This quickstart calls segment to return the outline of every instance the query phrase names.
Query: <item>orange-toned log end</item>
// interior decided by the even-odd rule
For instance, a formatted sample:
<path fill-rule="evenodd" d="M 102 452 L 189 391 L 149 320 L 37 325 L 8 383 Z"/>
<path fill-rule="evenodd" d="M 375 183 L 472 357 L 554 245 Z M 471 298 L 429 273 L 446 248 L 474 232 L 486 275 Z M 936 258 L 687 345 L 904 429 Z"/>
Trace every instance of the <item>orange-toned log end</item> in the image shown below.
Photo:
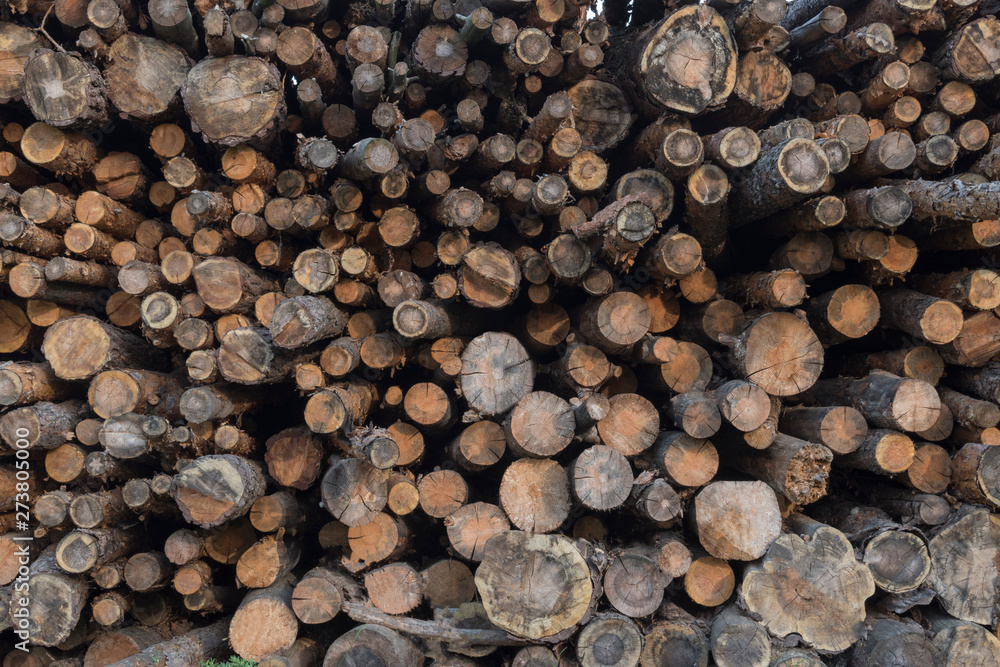
<path fill-rule="evenodd" d="M 340 612 L 343 601 L 343 593 L 339 579 L 342 575 L 322 567 L 318 567 L 306 573 L 294 588 L 292 596 L 292 608 L 297 618 L 304 623 L 311 625 L 323 623 L 333 619 Z"/>
<path fill-rule="evenodd" d="M 289 583 L 282 581 L 267 588 L 252 591 L 246 596 L 233 616 L 229 631 L 229 638 L 232 649 L 236 654 L 248 660 L 259 661 L 265 656 L 283 651 L 291 647 L 298 635 L 298 622 L 292 607 L 293 588 Z"/>
<path fill-rule="evenodd" d="M 423 583 L 420 575 L 411 565 L 404 563 L 393 563 L 369 572 L 365 577 L 365 587 L 372 602 L 377 608 L 389 614 L 404 614 L 412 610 L 422 602 L 423 596 Z"/>
<path fill-rule="evenodd" d="M 212 527 L 248 512 L 254 501 L 262 495 L 264 490 L 264 479 L 259 466 L 235 455 L 211 455 L 200 458 L 173 478 L 170 489 L 186 519 L 204 527 Z"/>
<path fill-rule="evenodd" d="M 697 604 L 706 607 L 715 607 L 725 602 L 731 595 L 735 587 L 735 575 L 730 565 L 724 560 L 714 557 L 706 556 L 693 561 L 684 578 L 684 589 L 690 599 Z"/>
<path fill-rule="evenodd" d="M 753 323 L 734 341 L 731 354 L 747 379 L 774 396 L 785 396 L 797 394 L 811 387 L 818 378 L 823 366 L 823 349 L 817 336 L 805 321 L 791 314 L 778 312 L 763 315 Z"/>

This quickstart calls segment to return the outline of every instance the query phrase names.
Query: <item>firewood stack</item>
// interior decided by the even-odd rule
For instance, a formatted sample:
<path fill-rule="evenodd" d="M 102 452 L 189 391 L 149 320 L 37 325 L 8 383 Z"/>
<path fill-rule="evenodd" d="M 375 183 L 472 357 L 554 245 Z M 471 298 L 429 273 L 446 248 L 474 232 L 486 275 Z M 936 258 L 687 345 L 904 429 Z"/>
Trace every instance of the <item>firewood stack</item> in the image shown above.
<path fill-rule="evenodd" d="M 195 0 L 6 0 L 0 25 L 0 440 L 0 631 L 3 667 L 191 666 L 233 653 L 266 667 L 551 666 L 985 665 L 1000 662 L 1000 516 L 1000 276 L 1000 29 L 993 0 L 717 0 L 605 0 L 600 9 L 585 0 Z"/>

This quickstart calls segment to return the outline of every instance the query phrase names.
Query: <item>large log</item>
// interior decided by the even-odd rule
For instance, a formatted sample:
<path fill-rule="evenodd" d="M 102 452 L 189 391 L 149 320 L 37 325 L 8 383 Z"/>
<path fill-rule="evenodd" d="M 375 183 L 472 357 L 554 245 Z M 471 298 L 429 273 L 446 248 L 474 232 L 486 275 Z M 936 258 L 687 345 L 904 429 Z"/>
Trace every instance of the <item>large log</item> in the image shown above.
<path fill-rule="evenodd" d="M 664 20 L 636 32 L 625 32 L 615 37 L 616 48 L 611 49 L 612 59 L 608 67 L 619 73 L 633 99 L 644 110 L 670 109 L 690 113 L 696 113 L 721 106 L 732 91 L 736 80 L 736 48 L 729 28 L 720 15 L 708 6 L 690 6 L 673 13 Z M 700 62 L 698 68 L 686 66 L 691 61 Z"/>

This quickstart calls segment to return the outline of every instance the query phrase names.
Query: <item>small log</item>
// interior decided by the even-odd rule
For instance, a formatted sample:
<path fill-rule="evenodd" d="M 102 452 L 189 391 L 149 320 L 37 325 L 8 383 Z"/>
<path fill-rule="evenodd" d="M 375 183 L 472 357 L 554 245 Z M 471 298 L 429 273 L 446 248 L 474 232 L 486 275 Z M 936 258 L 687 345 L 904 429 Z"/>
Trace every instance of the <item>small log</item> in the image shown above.
<path fill-rule="evenodd" d="M 90 171 L 99 159 L 99 152 L 93 140 L 79 132 L 70 131 L 66 132 L 45 123 L 39 122 L 31 125 L 26 129 L 20 143 L 20 149 L 25 159 L 33 164 L 40 166 L 58 175 L 63 174 L 78 176 Z"/>
<path fill-rule="evenodd" d="M 290 649 L 296 639 L 298 632 L 298 622 L 294 613 L 292 600 L 293 588 L 287 579 L 282 579 L 269 587 L 252 591 L 243 599 L 232 618 L 229 628 L 229 641 L 234 652 L 248 660 L 258 661 L 267 655 Z M 260 633 L 262 619 L 268 619 L 269 633 Z"/>
<path fill-rule="evenodd" d="M 500 485 L 500 502 L 511 521 L 519 529 L 535 533 L 544 533 L 558 528 L 569 515 L 570 502 L 569 483 L 565 470 L 554 461 L 525 459 L 516 462 L 507 468 Z"/>
<path fill-rule="evenodd" d="M 698 391 L 692 391 L 679 394 L 671 399 L 667 413 L 675 425 L 690 436 L 696 438 L 708 438 L 715 434 L 721 426 L 722 416 L 714 396 Z"/>
<path fill-rule="evenodd" d="M 884 429 L 871 429 L 860 447 L 853 452 L 838 459 L 837 463 L 848 467 L 860 469 L 880 474 L 893 474 L 900 473 L 908 469 L 913 461 L 915 453 L 914 444 L 910 438 L 900 432 Z"/>
<path fill-rule="evenodd" d="M 837 454 L 849 454 L 860 447 L 868 433 L 868 426 L 862 414 L 853 407 L 807 407 L 789 408 L 782 412 L 779 424 L 780 429 L 787 434 L 810 442 L 822 444 Z"/>
<path fill-rule="evenodd" d="M 514 406 L 520 399 L 531 391 L 534 379 L 534 366 L 524 348 L 512 335 L 498 332 L 487 332 L 471 341 L 462 353 L 462 370 L 460 381 L 462 392 L 471 408 L 485 415 L 501 414 Z M 489 373 L 481 373 L 479 369 L 489 369 Z"/>
<path fill-rule="evenodd" d="M 985 504 L 996 504 L 1000 498 L 1000 480 L 996 479 L 996 468 L 995 457 L 987 445 L 980 443 L 967 443 L 952 457 L 952 484 L 956 494 L 964 500 Z"/>
<path fill-rule="evenodd" d="M 48 450 L 62 445 L 73 436 L 75 424 L 81 419 L 86 410 L 85 404 L 79 400 L 72 399 L 59 403 L 44 401 L 10 411 L 0 418 L 0 437 L 12 449 L 29 449 Z"/>
<path fill-rule="evenodd" d="M 710 441 L 693 438 L 682 432 L 663 432 L 657 439 L 653 452 L 653 459 L 668 480 L 680 486 L 693 487 L 700 487 L 710 482 L 718 470 L 719 458 L 717 450 Z"/>
<path fill-rule="evenodd" d="M 353 584 L 338 572 L 324 567 L 317 567 L 305 573 L 295 586 L 292 595 L 292 608 L 298 619 L 304 623 L 312 625 L 326 622 L 333 619 L 340 612 L 344 597 L 345 584 Z"/>
<path fill-rule="evenodd" d="M 771 646 L 765 628 L 759 623 L 751 619 L 734 606 L 724 608 L 712 624 L 710 641 L 714 658 L 719 667 L 732 667 L 739 665 L 762 667 L 771 664 Z"/>
<path fill-rule="evenodd" d="M 692 601 L 699 605 L 707 607 L 713 607 L 723 604 L 732 594 L 735 587 L 735 575 L 730 565 L 724 560 L 706 555 L 695 560 L 684 576 L 684 586 L 685 592 Z"/>
<path fill-rule="evenodd" d="M 899 377 L 885 371 L 875 370 L 862 380 L 844 379 L 822 381 L 806 394 L 806 401 L 821 405 L 844 404 L 857 408 L 874 426 L 911 432 L 926 430 L 935 423 L 941 402 L 932 386 L 920 380 Z"/>
<path fill-rule="evenodd" d="M 134 550 L 140 536 L 118 528 L 100 528 L 98 529 L 76 529 L 65 536 L 56 544 L 55 557 L 57 564 L 64 572 L 79 574 L 93 570 L 98 567 L 126 556 Z"/>
<path fill-rule="evenodd" d="M 652 403 L 642 396 L 632 393 L 621 393 L 611 397 L 608 415 L 597 424 L 597 430 L 603 442 L 627 456 L 634 456 L 651 447 L 659 429 L 659 417 Z"/>
<path fill-rule="evenodd" d="M 971 83 L 977 83 L 991 80 L 1000 74 L 1000 70 L 994 63 L 985 61 L 977 62 L 974 58 L 970 58 L 968 53 L 990 42 L 1000 31 L 1000 24 L 994 19 L 987 17 L 966 24 L 960 29 L 953 31 L 935 53 L 933 57 L 934 64 L 941 69 L 942 77 L 946 79 L 953 79 Z"/>
<path fill-rule="evenodd" d="M 108 119 L 108 110 L 105 84 L 98 69 L 78 56 L 61 51 L 57 52 L 47 49 L 39 49 L 30 54 L 24 66 L 24 99 L 35 118 L 53 127 L 64 127 L 74 129 L 88 129 L 104 125 Z"/>
<path fill-rule="evenodd" d="M 249 588 L 265 589 L 285 577 L 298 563 L 301 552 L 301 545 L 295 540 L 282 540 L 278 535 L 266 535 L 240 555 L 236 568 L 236 578 L 239 583 Z"/>
<path fill-rule="evenodd" d="M 937 344 L 949 343 L 956 338 L 961 331 L 963 322 L 960 308 L 949 301 L 922 294 L 914 291 L 902 289 L 894 289 L 881 292 L 879 298 L 884 325 L 901 330 L 922 340 Z"/>
<path fill-rule="evenodd" d="M 695 498 L 694 513 L 698 538 L 702 546 L 713 556 L 730 560 L 755 560 L 763 555 L 772 541 L 780 534 L 780 513 L 775 492 L 762 482 L 714 482 L 701 490 Z"/>
<path fill-rule="evenodd" d="M 277 291 L 277 286 L 270 277 L 247 266 L 234 258 L 211 258 L 198 263 L 191 272 L 199 292 L 208 307 L 218 312 L 245 312 L 253 308 L 257 299 L 265 293 Z"/>
<path fill-rule="evenodd" d="M 444 520 L 449 542 L 456 553 L 466 559 L 477 562 L 484 560 L 487 542 L 496 534 L 504 534 L 510 531 L 510 523 L 500 507 L 488 503 L 478 502 L 464 505 Z"/>
<path fill-rule="evenodd" d="M 786 141 L 762 153 L 761 157 L 748 169 L 744 183 L 753 183 L 754 187 L 745 186 L 734 189 L 730 199 L 735 224 L 746 224 L 764 217 L 797 202 L 818 191 L 829 174 L 829 165 L 826 155 L 818 144 L 807 139 L 795 138 Z"/>
<path fill-rule="evenodd" d="M 599 510 L 612 509 L 621 505 L 627 500 L 632 486 L 632 472 L 627 460 L 620 452 L 603 445 L 597 445 L 584 451 L 573 462 L 570 467 L 571 486 L 574 498 L 588 507 Z"/>
<path fill-rule="evenodd" d="M 0 366 L 0 405 L 9 406 L 17 406 L 30 404 L 42 401 L 58 401 L 71 397 L 71 386 L 58 379 L 49 363 L 5 362 Z"/>
<path fill-rule="evenodd" d="M 385 505 L 387 498 L 387 489 L 385 476 L 367 462 L 355 459 L 342 459 L 330 468 L 323 477 L 321 489 L 325 507 L 336 518 L 348 526 L 358 526 L 370 523 Z"/>
<path fill-rule="evenodd" d="M 828 477 L 833 456 L 830 450 L 825 446 L 778 433 L 773 442 L 763 450 L 757 451 L 743 449 L 725 450 L 726 454 L 731 454 L 731 461 L 727 460 L 732 467 L 749 473 L 768 484 L 791 501 L 800 504 L 808 504 L 826 495 Z"/>
<path fill-rule="evenodd" d="M 532 392 L 520 399 L 505 422 L 504 427 L 508 446 L 518 455 L 542 458 L 556 455 L 568 446 L 575 432 L 575 421 L 569 404 L 557 396 L 547 392 Z"/>

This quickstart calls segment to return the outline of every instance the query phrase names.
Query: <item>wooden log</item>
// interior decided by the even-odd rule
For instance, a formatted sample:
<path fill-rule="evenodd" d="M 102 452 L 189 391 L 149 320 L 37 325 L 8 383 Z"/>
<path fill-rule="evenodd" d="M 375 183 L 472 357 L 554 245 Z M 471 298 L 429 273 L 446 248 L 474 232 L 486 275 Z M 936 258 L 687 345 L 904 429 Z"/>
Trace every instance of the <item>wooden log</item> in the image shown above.
<path fill-rule="evenodd" d="M 736 78 L 736 49 L 729 30 L 721 16 L 709 7 L 700 8 L 689 7 L 646 29 L 615 38 L 617 46 L 608 53 L 622 55 L 609 63 L 609 68 L 620 73 L 630 95 L 644 110 L 669 109 L 690 113 L 697 113 L 720 105 L 732 91 Z M 676 35 L 684 35 L 686 41 L 681 42 L 715 65 L 697 73 L 674 73 L 669 45 Z M 661 52 L 655 46 L 668 43 L 668 47 Z"/>
<path fill-rule="evenodd" d="M 714 482 L 701 490 L 695 498 L 694 514 L 699 541 L 712 556 L 729 560 L 754 560 L 763 555 L 770 544 L 780 533 L 780 514 L 775 493 L 763 482 Z M 744 530 L 749 526 L 754 526 L 748 533 Z"/>
<path fill-rule="evenodd" d="M 457 554 L 469 560 L 478 562 L 484 560 L 486 543 L 492 536 L 510 531 L 510 523 L 500 507 L 482 502 L 465 504 L 444 520 L 449 542 Z"/>
<path fill-rule="evenodd" d="M 558 528 L 569 515 L 570 502 L 569 483 L 566 471 L 554 461 L 545 459 L 539 460 L 523 459 L 507 467 L 500 485 L 500 502 L 511 521 L 519 529 L 535 533 L 544 533 Z"/>
<path fill-rule="evenodd" d="M 242 384 L 256 384 L 280 382 L 294 374 L 296 360 L 291 354 L 274 348 L 272 339 L 269 332 L 263 329 L 243 328 L 236 328 L 227 332 L 222 338 L 222 343 L 219 349 L 217 362 L 219 371 L 226 380 Z"/>
<path fill-rule="evenodd" d="M 65 127 L 73 129 L 88 129 L 105 124 L 109 118 L 105 85 L 98 69 L 81 58 L 62 51 L 58 52 L 47 49 L 40 49 L 31 53 L 24 66 L 24 99 L 35 118 L 53 127 Z"/>
<path fill-rule="evenodd" d="M 983 61 L 977 62 L 968 56 L 969 50 L 978 49 L 979 45 L 987 43 L 1000 28 L 996 21 L 987 17 L 969 23 L 952 33 L 938 49 L 933 56 L 933 61 L 941 70 L 943 78 L 954 79 L 971 83 L 985 82 L 993 79 L 1000 73 L 994 63 Z"/>
<path fill-rule="evenodd" d="M 740 380 L 731 380 L 717 387 L 714 394 L 714 398 L 722 417 L 740 431 L 749 432 L 761 426 L 767 418 L 770 411 L 770 400 L 764 391 L 752 383 Z M 703 437 L 692 434 L 688 433 L 694 437 Z"/>
<path fill-rule="evenodd" d="M 118 528 L 99 528 L 97 529 L 77 529 L 64 536 L 56 546 L 55 559 L 62 570 L 73 574 L 79 574 L 90 571 L 101 565 L 107 564 L 131 553 L 136 547 L 139 535 Z"/>
<path fill-rule="evenodd" d="M 574 498 L 592 509 L 611 509 L 619 506 L 626 501 L 632 485 L 632 473 L 627 461 L 621 453 L 603 445 L 597 445 L 584 451 L 573 462 L 570 467 L 571 485 Z"/>
<path fill-rule="evenodd" d="M 197 286 L 198 291 L 207 306 L 218 312 L 246 312 L 254 306 L 257 299 L 266 292 L 277 291 L 277 286 L 269 276 L 254 270 L 234 258 L 211 258 L 198 263 L 191 272 Z"/>
<path fill-rule="evenodd" d="M 54 646 L 67 640 L 78 623 L 87 599 L 87 582 L 81 578 L 68 575 L 58 568 L 54 547 L 46 550 L 32 562 L 25 577 L 30 597 L 10 598 L 10 618 L 27 617 L 27 622 L 24 628 L 30 635 L 32 643 L 43 646 Z"/>
<path fill-rule="evenodd" d="M 804 321 L 785 313 L 771 313 L 762 316 L 745 328 L 738 337 L 724 335 L 719 338 L 730 346 L 730 355 L 742 376 L 753 382 L 772 395 L 783 396 L 801 392 L 814 384 L 822 366 L 822 348 L 815 334 Z M 782 343 L 777 345 L 772 342 L 778 340 Z"/>
<path fill-rule="evenodd" d="M 280 129 L 284 119 L 285 107 L 277 69 L 260 59 L 235 55 L 203 61 L 191 69 L 181 90 L 185 109 L 198 129 L 208 141 L 226 146 L 233 146 L 246 141 L 257 140 L 266 144 Z M 247 109 L 243 103 L 248 97 L 251 101 Z"/>
<path fill-rule="evenodd" d="M 41 401 L 25 407 L 18 408 L 7 413 L 0 419 L 0 437 L 11 449 L 52 449 L 59 446 L 72 437 L 75 424 L 84 414 L 84 404 L 80 401 L 72 399 L 59 403 Z"/>
<path fill-rule="evenodd" d="M 26 251 L 31 254 L 43 257 L 52 257 L 63 252 L 65 246 L 62 238 L 53 232 L 30 222 L 14 214 L 7 214 L 0 217 L 0 238 L 8 244 Z"/>
<path fill-rule="evenodd" d="M 329 433 L 342 428 L 346 430 L 364 423 L 372 404 L 376 397 L 375 389 L 371 384 L 360 382 L 331 384 L 327 389 L 313 395 L 307 404 L 305 410 L 305 420 L 311 431 L 319 433 Z"/>
<path fill-rule="evenodd" d="M 176 418 L 180 416 L 178 408 L 182 390 L 176 376 L 139 370 L 125 370 L 123 371 L 104 371 L 93 378 L 88 391 L 88 399 L 95 412 L 104 419 L 137 410 L 142 410 L 147 404 L 151 413 Z"/>
<path fill-rule="evenodd" d="M 784 433 L 810 442 L 822 444 L 837 454 L 848 454 L 859 448 L 868 434 L 868 426 L 862 414 L 856 408 L 839 406 L 837 407 L 802 407 L 786 409 L 782 413 L 779 426 Z"/>
<path fill-rule="evenodd" d="M 582 620 L 590 605 L 594 587 L 586 562 L 576 547 L 566 538 L 558 536 L 532 536 L 527 533 L 512 531 L 500 535 L 492 540 L 485 559 L 476 572 L 476 585 L 492 623 L 516 635 L 534 639 L 555 635 L 574 626 Z M 510 568 L 514 568 L 515 577 L 523 576 L 537 584 L 531 586 L 533 605 L 528 607 L 517 605 L 520 610 L 532 609 L 531 614 L 513 613 L 506 608 L 524 596 L 517 591 L 526 590 L 509 584 Z M 554 582 L 548 576 L 536 581 L 539 573 L 526 565 L 531 557 L 550 564 L 546 571 L 556 573 Z M 552 605 L 561 592 L 570 595 L 570 604 Z M 548 588 L 558 581 L 557 589 Z"/>
<path fill-rule="evenodd" d="M 989 219 L 991 214 L 995 212 L 1000 193 L 993 183 L 968 184 L 958 180 L 933 181 L 921 180 L 904 181 L 894 183 L 909 195 L 913 208 L 912 216 L 914 220 L 938 219 L 972 223 L 984 219 Z"/>
<path fill-rule="evenodd" d="M 328 299 L 312 296 L 300 296 L 284 300 L 274 309 L 270 325 L 271 338 L 275 344 L 285 348 L 299 348 L 340 334 L 346 325 L 346 317 Z"/>
<path fill-rule="evenodd" d="M 936 421 L 941 402 L 932 386 L 920 380 L 899 377 L 877 369 L 861 380 L 845 379 L 822 381 L 807 393 L 806 400 L 813 403 L 825 405 L 836 404 L 846 404 L 859 410 L 870 423 L 878 427 L 912 432 L 926 430 Z"/>
<path fill-rule="evenodd" d="M 984 365 L 995 356 L 993 334 L 997 327 L 997 321 L 992 313 L 979 312 L 967 316 L 960 333 L 952 342 L 942 347 L 941 351 L 942 357 L 946 362 L 965 366 L 980 367 Z"/>
<path fill-rule="evenodd" d="M 731 455 L 731 466 L 754 475 L 793 502 L 803 504 L 813 502 L 826 494 L 828 476 L 832 459 L 832 452 L 825 446 L 778 433 L 773 442 L 763 450 L 753 451 L 742 448 L 727 449 L 726 453 Z"/>
<path fill-rule="evenodd" d="M 264 493 L 264 481 L 259 465 L 229 454 L 204 456 L 199 458 L 172 479 L 170 492 L 187 520 L 206 528 L 217 526 L 230 519 L 246 514 L 254 502 Z"/>
<path fill-rule="evenodd" d="M 343 459 L 331 467 L 323 477 L 321 490 L 327 510 L 336 518 L 348 526 L 359 526 L 370 522 L 385 504 L 387 496 L 386 480 L 383 474 L 366 462 L 355 459 Z"/>
<path fill-rule="evenodd" d="M 810 50 L 806 56 L 810 62 L 809 71 L 816 76 L 825 76 L 868 60 L 892 53 L 895 49 L 895 41 L 890 27 L 884 23 L 875 22 L 854 30 L 840 38 L 828 38 L 825 42 Z"/>
<path fill-rule="evenodd" d="M 879 296 L 882 314 L 882 322 L 886 325 L 906 332 L 922 340 L 938 344 L 949 343 L 957 337 L 962 327 L 961 310 L 952 302 L 904 289 L 884 290 Z"/>
<path fill-rule="evenodd" d="M 697 487 L 707 484 L 716 474 L 719 464 L 718 452 L 709 440 L 696 439 L 680 432 L 664 432 L 657 439 L 653 453 L 654 460 L 667 479 L 680 486 Z"/>
<path fill-rule="evenodd" d="M 735 586 L 735 576 L 733 570 L 726 561 L 706 555 L 695 560 L 684 577 L 684 589 L 690 599 L 701 606 L 712 607 L 722 604 L 731 596 Z"/>
<path fill-rule="evenodd" d="M 409 664 L 417 662 L 423 657 L 414 643 L 395 630 L 368 622 L 342 635 L 330 645 L 323 663 L 323 667 L 335 667 L 339 664 L 348 664 L 373 657 L 385 664 Z"/>
<path fill-rule="evenodd" d="M 716 403 L 715 397 L 701 391 L 692 391 L 679 394 L 671 399 L 668 410 L 668 415 L 676 426 L 692 437 L 704 439 L 710 437 L 716 433 L 721 426 L 722 420 L 720 409 Z"/>
<path fill-rule="evenodd" d="M 703 633 L 696 624 L 693 617 L 672 603 L 668 603 L 664 606 L 665 618 L 656 622 L 645 636 L 640 663 L 651 664 L 679 658 L 691 664 L 707 664 L 709 647 L 708 642 Z"/>
<path fill-rule="evenodd" d="M 950 661 L 966 659 L 978 659 L 972 656 L 984 656 L 989 660 L 996 660 L 1000 647 L 992 640 L 996 638 L 975 624 L 956 620 L 944 615 L 935 614 L 930 619 L 931 627 L 936 631 L 932 640 L 933 646 L 943 653 L 945 661 Z"/>
<path fill-rule="evenodd" d="M 834 650 L 840 647 L 849 647 L 860 635 L 859 614 L 863 615 L 863 601 L 874 593 L 875 587 L 870 573 L 866 567 L 855 562 L 850 544 L 842 533 L 828 526 L 809 521 L 803 517 L 803 522 L 797 519 L 796 530 L 807 530 L 812 539 L 808 543 L 793 532 L 780 536 L 761 563 L 750 566 L 742 584 L 741 589 L 750 610 L 763 615 L 763 623 L 770 632 L 783 636 L 790 632 L 796 632 L 809 639 L 810 643 L 817 647 L 827 646 Z M 814 584 L 817 595 L 821 595 L 827 603 L 822 610 L 803 605 L 792 607 L 774 605 L 784 578 L 797 572 Z M 831 561 L 830 566 L 836 581 L 820 582 L 809 571 L 816 558 Z M 829 623 L 829 611 L 836 607 L 842 615 L 837 623 Z M 778 585 L 776 590 L 768 585 Z"/>
<path fill-rule="evenodd" d="M 730 202 L 735 224 L 747 224 L 804 199 L 819 190 L 829 174 L 829 163 L 821 147 L 816 142 L 794 137 L 762 153 L 760 158 L 749 167 L 742 187 L 734 188 Z"/>
<path fill-rule="evenodd" d="M 301 552 L 301 545 L 295 540 L 282 540 L 278 535 L 266 535 L 240 555 L 236 570 L 237 582 L 250 588 L 265 589 L 284 578 L 298 563 Z"/>
<path fill-rule="evenodd" d="M 43 167 L 58 175 L 63 174 L 78 176 L 90 170 L 98 160 L 99 154 L 96 144 L 88 137 L 80 132 L 70 131 L 66 132 L 45 123 L 39 122 L 31 125 L 26 129 L 20 143 L 21 152 L 25 159 L 33 164 Z"/>
<path fill-rule="evenodd" d="M 993 453 L 987 450 L 989 446 L 981 443 L 967 443 L 952 457 L 952 484 L 957 495 L 964 500 L 986 504 L 996 504 L 998 499 L 997 482 L 994 478 L 995 463 L 993 463 Z"/>
<path fill-rule="evenodd" d="M 5 362 L 0 365 L 0 404 L 7 406 L 25 405 L 43 401 L 56 401 L 69 398 L 71 394 L 71 386 L 61 381 L 47 363 Z"/>
<path fill-rule="evenodd" d="M 737 278 L 730 287 L 733 297 L 752 307 L 756 306 L 771 309 L 787 308 L 799 305 L 804 300 L 806 285 L 801 276 L 794 270 L 787 269 L 764 273 L 754 273 Z"/>
<path fill-rule="evenodd" d="M 298 632 L 298 623 L 294 613 L 292 600 L 293 588 L 287 579 L 282 579 L 269 587 L 251 591 L 242 601 L 233 616 L 229 628 L 229 640 L 234 652 L 246 659 L 257 661 L 267 655 L 289 649 L 296 640 Z M 270 631 L 266 633 L 259 632 L 262 615 L 269 620 Z"/>
<path fill-rule="evenodd" d="M 724 608 L 712 624 L 710 640 L 713 656 L 720 667 L 727 667 L 735 665 L 762 666 L 771 664 L 771 647 L 764 627 L 750 618 L 734 606 Z"/>
<path fill-rule="evenodd" d="M 980 508 L 955 515 L 930 542 L 932 569 L 928 581 L 931 588 L 938 594 L 941 605 L 950 614 L 958 619 L 975 622 L 990 623 L 995 616 L 994 610 L 988 606 L 980 607 L 981 589 L 963 584 L 963 576 L 977 576 L 989 584 L 996 576 L 985 567 L 986 561 L 996 549 L 994 541 L 996 525 L 986 510 Z M 961 549 L 973 556 L 951 570 L 937 570 L 942 563 L 953 556 L 955 549 Z"/>

